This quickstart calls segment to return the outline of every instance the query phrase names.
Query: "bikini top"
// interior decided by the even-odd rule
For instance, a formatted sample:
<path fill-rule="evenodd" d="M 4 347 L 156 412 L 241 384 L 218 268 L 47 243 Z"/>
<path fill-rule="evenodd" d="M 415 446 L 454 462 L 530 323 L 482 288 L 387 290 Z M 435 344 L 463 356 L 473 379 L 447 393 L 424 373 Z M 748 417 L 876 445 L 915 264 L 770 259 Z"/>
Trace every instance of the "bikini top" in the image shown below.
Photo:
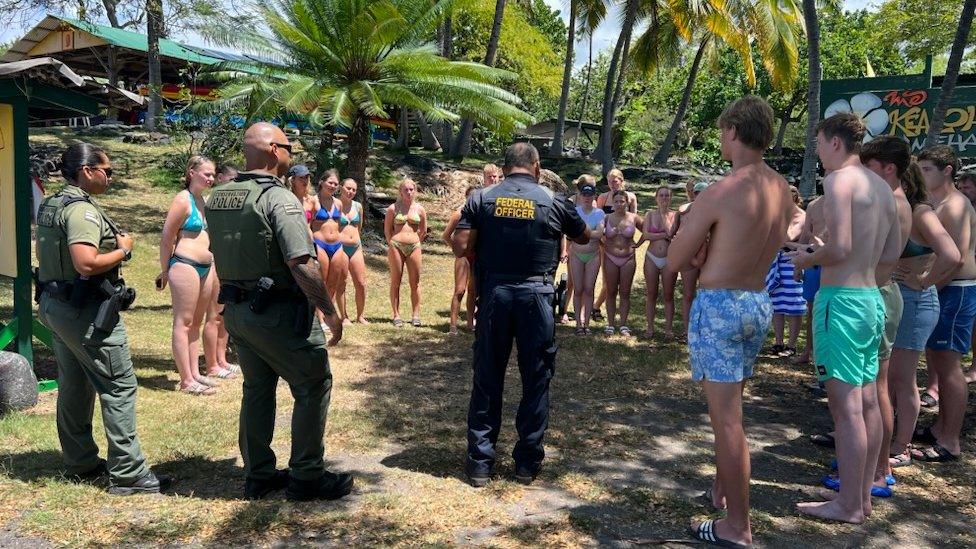
<path fill-rule="evenodd" d="M 909 238 L 903 251 L 900 257 L 905 258 L 917 257 L 934 253 L 933 249 L 930 247 L 921 245 Z"/>
<path fill-rule="evenodd" d="M 207 227 L 206 223 L 199 211 L 195 199 L 192 194 L 188 195 L 191 210 L 189 215 L 181 226 L 181 230 L 184 231 L 194 233 L 199 233 L 206 229 Z"/>
<path fill-rule="evenodd" d="M 341 208 L 340 210 L 334 202 L 330 209 L 325 211 L 321 206 L 315 215 L 315 219 L 319 221 L 326 221 L 331 220 L 339 223 L 342 217 Z"/>
<path fill-rule="evenodd" d="M 595 208 L 592 209 L 589 214 L 585 213 L 582 206 L 576 206 L 576 209 L 581 218 L 585 221 L 590 230 L 594 230 L 598 225 L 601 222 L 605 219 L 606 215 L 601 209 Z"/>
<path fill-rule="evenodd" d="M 618 235 L 629 238 L 634 236 L 636 230 L 636 226 L 628 226 L 620 230 L 610 224 L 610 218 L 606 217 L 604 220 L 605 230 L 605 235 L 609 238 L 613 238 Z"/>
<path fill-rule="evenodd" d="M 409 214 L 396 213 L 394 217 L 394 222 L 397 224 L 402 224 L 407 223 L 413 226 L 419 226 L 420 222 L 420 215 L 418 214 L 411 215 Z"/>
<path fill-rule="evenodd" d="M 648 232 L 656 234 L 663 234 L 667 232 L 667 230 L 666 229 L 657 227 L 652 224 L 648 229 Z M 666 216 L 661 215 L 666 219 L 667 219 Z"/>
<path fill-rule="evenodd" d="M 342 214 L 339 221 L 340 227 L 344 227 L 351 224 L 353 225 L 358 224 L 361 219 L 360 213 L 356 203 L 353 203 L 350 213 L 354 213 L 356 215 L 353 217 L 345 215 L 347 214 Z"/>

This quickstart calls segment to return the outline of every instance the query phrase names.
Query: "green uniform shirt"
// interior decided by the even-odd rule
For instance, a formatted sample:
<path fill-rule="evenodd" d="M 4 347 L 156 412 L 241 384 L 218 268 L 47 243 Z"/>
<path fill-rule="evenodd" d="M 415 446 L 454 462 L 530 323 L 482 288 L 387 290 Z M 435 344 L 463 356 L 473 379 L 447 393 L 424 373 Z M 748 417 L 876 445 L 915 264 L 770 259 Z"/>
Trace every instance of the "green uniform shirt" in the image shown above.
<path fill-rule="evenodd" d="M 117 249 L 115 236 L 104 212 L 90 201 L 77 201 L 63 208 L 63 200 L 74 197 L 85 197 L 90 199 L 89 194 L 77 186 L 69 184 L 60 191 L 44 200 L 38 210 L 37 251 L 39 266 L 39 277 L 42 282 L 74 280 L 78 274 L 73 265 L 68 247 L 72 244 L 81 243 L 96 247 L 101 254 Z M 113 280 L 117 277 L 117 270 L 114 269 L 104 274 Z"/>
<path fill-rule="evenodd" d="M 302 205 L 298 198 L 276 178 L 264 172 L 240 172 L 235 180 L 221 186 L 213 192 L 206 206 L 209 232 L 217 270 L 221 275 L 222 282 L 251 290 L 259 277 L 268 276 L 275 280 L 276 286 L 285 287 L 294 280 L 284 262 L 305 256 L 315 257 L 316 253 Z"/>

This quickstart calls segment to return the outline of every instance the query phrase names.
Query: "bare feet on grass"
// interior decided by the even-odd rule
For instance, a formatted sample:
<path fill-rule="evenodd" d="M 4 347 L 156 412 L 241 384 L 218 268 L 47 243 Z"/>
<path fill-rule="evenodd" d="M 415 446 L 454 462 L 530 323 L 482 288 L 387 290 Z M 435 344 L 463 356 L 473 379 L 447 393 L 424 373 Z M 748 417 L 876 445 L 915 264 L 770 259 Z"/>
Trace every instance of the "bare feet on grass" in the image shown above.
<path fill-rule="evenodd" d="M 837 499 L 819 502 L 801 502 L 796 505 L 797 511 L 803 514 L 826 520 L 858 524 L 863 523 L 865 519 L 865 515 L 860 508 L 855 510 L 845 509 Z"/>

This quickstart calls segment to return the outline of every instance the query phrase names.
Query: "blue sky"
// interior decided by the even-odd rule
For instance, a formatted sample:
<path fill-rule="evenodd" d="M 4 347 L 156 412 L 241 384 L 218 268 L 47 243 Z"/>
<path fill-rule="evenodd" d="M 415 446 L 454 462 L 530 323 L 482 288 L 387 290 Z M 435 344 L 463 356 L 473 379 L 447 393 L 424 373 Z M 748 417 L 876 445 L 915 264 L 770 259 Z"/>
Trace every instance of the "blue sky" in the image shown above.
<path fill-rule="evenodd" d="M 599 27 L 595 34 L 593 43 L 594 53 L 613 45 L 620 29 L 620 14 L 615 12 L 610 14 L 604 24 Z M 27 29 L 12 25 L 0 30 L 0 42 L 8 42 L 18 39 L 25 33 Z M 852 10 L 866 8 L 870 8 L 880 0 L 844 0 L 845 9 Z M 544 0 L 548 5 L 561 11 L 565 21 L 568 11 L 569 0 Z M 585 42 L 577 45 L 576 65 L 579 66 L 586 63 L 586 46 Z M 192 44 L 205 45 L 199 36 L 175 36 L 174 38 Z M 40 20 L 43 14 L 39 11 L 35 22 Z"/>
<path fill-rule="evenodd" d="M 615 8 L 594 34 L 593 45 L 595 57 L 597 52 L 613 46 L 619 33 L 621 25 L 621 15 Z M 881 0 L 843 0 L 845 10 L 872 9 Z M 568 21 L 568 0 L 544 0 L 549 6 L 560 11 L 564 21 Z M 575 64 L 577 67 L 585 65 L 587 56 L 587 42 L 577 44 Z"/>

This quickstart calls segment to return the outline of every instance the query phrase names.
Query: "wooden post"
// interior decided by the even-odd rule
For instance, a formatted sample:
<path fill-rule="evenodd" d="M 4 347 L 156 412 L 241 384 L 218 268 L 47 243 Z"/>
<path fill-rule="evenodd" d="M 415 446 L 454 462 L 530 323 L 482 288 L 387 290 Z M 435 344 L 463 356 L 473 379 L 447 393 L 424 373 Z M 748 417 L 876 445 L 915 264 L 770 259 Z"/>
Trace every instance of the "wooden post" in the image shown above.
<path fill-rule="evenodd" d="M 33 365 L 32 334 L 33 323 L 32 314 L 31 241 L 31 223 L 32 213 L 31 204 L 32 194 L 29 164 L 28 119 L 28 106 L 25 98 L 17 98 L 10 102 L 13 106 L 14 182 L 16 258 L 17 272 L 14 282 L 14 314 L 17 324 L 17 351 Z"/>

